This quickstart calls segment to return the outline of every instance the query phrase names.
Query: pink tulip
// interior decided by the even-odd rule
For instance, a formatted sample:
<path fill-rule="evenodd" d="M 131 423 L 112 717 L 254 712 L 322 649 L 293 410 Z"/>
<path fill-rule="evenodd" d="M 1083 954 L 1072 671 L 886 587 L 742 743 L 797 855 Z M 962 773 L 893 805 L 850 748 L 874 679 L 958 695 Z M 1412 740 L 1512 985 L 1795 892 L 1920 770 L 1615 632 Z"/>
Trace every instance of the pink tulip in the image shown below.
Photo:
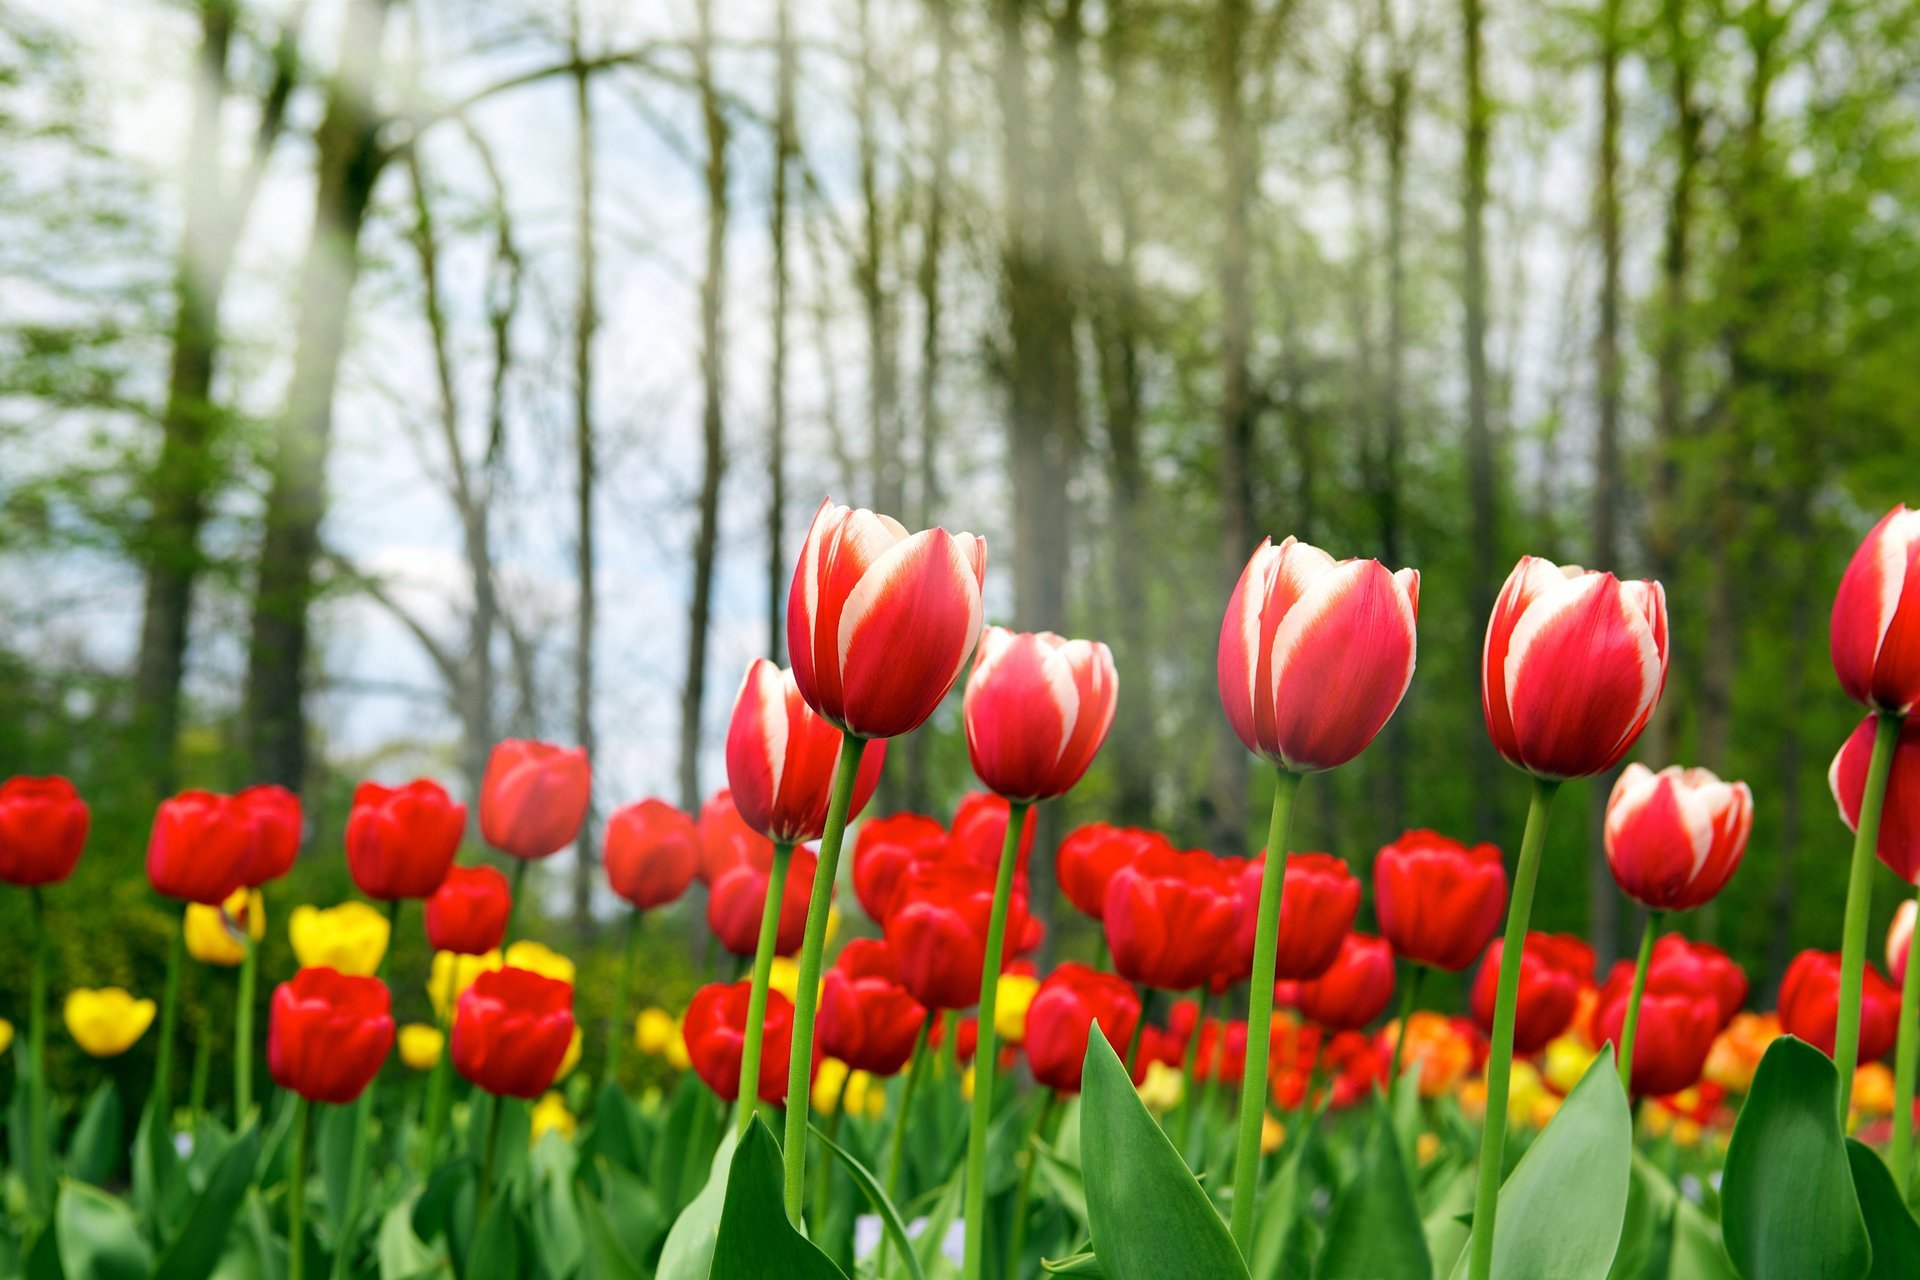
<path fill-rule="evenodd" d="M 1830 637 L 1832 660 L 1841 685 L 1849 696 L 1877 711 L 1907 714 L 1920 700 L 1920 556 L 1920 512 L 1901 505 L 1889 512 L 1862 542 L 1842 578 L 1833 607 Z"/>
<path fill-rule="evenodd" d="M 1608 801 L 1604 827 L 1605 850 L 1615 878 L 1624 893 L 1654 910 L 1686 910 L 1701 906 L 1719 893 L 1740 863 L 1751 828 L 1753 812 L 1751 791 L 1744 782 L 1725 783 L 1709 770 L 1669 767 L 1656 774 L 1637 762 L 1624 769 Z"/>
<path fill-rule="evenodd" d="M 1051 633 L 1015 633 L 997 626 L 986 629 L 964 695 L 964 718 L 970 757 L 975 773 L 990 790 L 1010 800 L 1033 801 L 1061 795 L 1078 783 L 1106 738 L 1115 716 L 1118 686 L 1111 653 L 1105 643 L 1064 639 Z"/>
<path fill-rule="evenodd" d="M 802 698 L 792 673 L 760 658 L 750 666 L 737 696 L 726 742 L 726 757 L 731 797 L 744 822 L 777 842 L 791 843 L 818 839 L 824 832 L 829 802 L 844 735 L 816 714 Z M 886 747 L 882 741 L 863 753 L 848 818 L 863 811 L 879 781 Z"/>

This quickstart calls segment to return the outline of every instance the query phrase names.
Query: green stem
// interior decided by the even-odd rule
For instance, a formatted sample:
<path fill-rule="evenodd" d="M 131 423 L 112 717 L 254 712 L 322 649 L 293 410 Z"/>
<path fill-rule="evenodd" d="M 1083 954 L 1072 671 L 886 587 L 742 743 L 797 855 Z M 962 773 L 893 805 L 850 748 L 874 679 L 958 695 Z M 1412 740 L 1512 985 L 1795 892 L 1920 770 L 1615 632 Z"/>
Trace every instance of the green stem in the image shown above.
<path fill-rule="evenodd" d="M 236 1128 L 242 1126 L 253 1105 L 253 1040 L 254 1009 L 257 985 L 258 947 L 242 925 L 244 955 L 239 972 L 235 1011 L 235 1052 L 234 1075 Z"/>
<path fill-rule="evenodd" d="M 426 1180 L 436 1161 L 450 1106 L 451 1039 L 455 1008 L 458 995 L 459 957 L 450 953 L 450 961 L 444 981 L 442 1006 L 445 1011 L 438 1022 L 443 1036 L 441 1052 L 436 1060 L 429 1080 L 427 1126 L 422 1157 L 422 1182 Z"/>
<path fill-rule="evenodd" d="M 1878 715 L 1875 738 L 1862 796 L 1850 870 L 1843 931 L 1842 962 L 1834 1060 L 1839 1076 L 1839 1119 L 1844 1130 L 1849 1113 L 1854 1072 L 1857 1064 L 1864 967 L 1871 894 L 1872 872 L 1884 798 L 1903 719 L 1902 715 L 1882 710 Z"/>
<path fill-rule="evenodd" d="M 805 1202 L 805 1169 L 812 1053 L 820 971 L 837 870 L 854 791 L 867 740 L 848 733 L 843 738 L 816 867 L 800 959 L 791 1049 L 784 1146 L 784 1202 L 789 1219 L 798 1228 Z"/>
<path fill-rule="evenodd" d="M 1920 996 L 1920 915 L 1909 939 L 1907 961 L 1903 983 L 1901 1013 L 1896 1054 L 1896 1095 L 1890 1168 L 1904 1201 L 1908 1191 L 1913 1141 L 1913 1104 L 1915 1092 L 1916 1060 L 1920 1055 Z"/>
<path fill-rule="evenodd" d="M 1469 1280 L 1490 1280 L 1498 1196 L 1502 1176 L 1518 986 L 1526 933 L 1552 804 L 1560 784 L 1558 780 L 1535 777 L 1507 920 L 1487 1074 L 1487 1092 L 1471 1243 Z"/>
<path fill-rule="evenodd" d="M 1041 1138 L 1058 1104 L 1058 1094 L 1050 1088 L 1044 1092 L 1042 1102 L 1023 1146 L 1023 1163 L 1017 1186 L 1011 1223 L 1006 1265 L 1003 1276 L 1011 1280 L 1021 1274 L 1020 1265 L 1025 1248 L 1028 1215 L 1034 1171 L 1038 1161 L 1037 1141 Z"/>
<path fill-rule="evenodd" d="M 34 1223 L 43 1222 L 51 1206 L 52 1164 L 47 1120 L 50 1098 L 45 1079 L 46 996 L 48 983 L 48 931 L 46 926 L 44 890 L 39 885 L 30 889 L 33 928 L 28 1025 L 28 1046 L 32 1091 L 29 1103 L 28 1161 L 29 1165 L 28 1189 Z"/>
<path fill-rule="evenodd" d="M 529 860 L 515 858 L 510 878 L 510 902 L 508 918 L 501 940 L 500 946 L 503 956 L 513 937 L 514 927 L 518 918 L 526 877 L 531 864 Z"/>
<path fill-rule="evenodd" d="M 1233 1183 L 1231 1223 L 1233 1238 L 1245 1259 L 1251 1259 L 1260 1166 L 1260 1141 L 1265 1108 L 1279 922 L 1293 804 L 1302 776 L 1281 768 L 1277 774 L 1259 902 L 1250 991 L 1246 1061 L 1241 1093 Z"/>
<path fill-rule="evenodd" d="M 190 1123 L 196 1130 L 206 1113 L 206 1099 L 209 1087 L 211 1066 L 211 1036 L 202 1029 L 195 1034 L 195 1050 L 189 1088 L 189 1105 Z"/>
<path fill-rule="evenodd" d="M 1408 1032 L 1408 1025 L 1416 1004 L 1418 992 L 1426 973 L 1426 967 L 1416 962 L 1409 965 L 1409 971 L 1402 989 L 1397 1028 L 1391 1060 L 1387 1086 L 1390 1093 L 1397 1086 L 1400 1079 L 1404 1049 Z"/>
<path fill-rule="evenodd" d="M 980 1280 L 984 1270 L 986 1163 L 998 1050 L 995 1022 L 999 978 L 1003 957 L 1006 922 L 1017 862 L 1019 839 L 1031 802 L 1010 803 L 986 937 L 977 1015 L 978 1030 L 964 1197 L 965 1234 L 963 1280 Z"/>
<path fill-rule="evenodd" d="M 477 1188 L 474 1227 L 476 1234 L 485 1219 L 492 1195 L 496 1155 L 502 1117 L 505 1110 L 504 1099 L 493 1095 L 489 1100 L 489 1114 L 482 1160 L 480 1181 Z"/>
<path fill-rule="evenodd" d="M 637 962 L 638 946 L 643 912 L 636 910 L 630 914 L 626 923 L 622 965 L 618 980 L 614 1010 L 608 1033 L 606 1081 L 617 1084 L 619 1068 L 624 1047 L 632 1032 L 628 1022 L 633 972 Z"/>
<path fill-rule="evenodd" d="M 335 1280 L 345 1279 L 363 1207 L 369 1171 L 371 1135 L 379 1079 L 377 1073 L 355 1102 L 356 1116 L 349 1165 L 348 1200 L 340 1231 L 337 1237 L 331 1273 Z M 389 941 L 377 968 L 377 976 L 383 983 L 387 981 L 393 953 L 399 936 L 399 920 L 403 899 L 391 899 L 386 904 L 386 914 L 389 927 Z"/>
<path fill-rule="evenodd" d="M 904 1154 L 904 1142 L 913 1100 L 928 1057 L 927 1045 L 933 1015 L 929 1014 L 923 1021 L 919 1029 L 891 1129 L 884 1187 L 888 1200 L 896 1204 Z M 889 1238 L 884 1231 L 880 1240 L 875 1275 L 885 1276 Z"/>
<path fill-rule="evenodd" d="M 1634 1095 L 1631 1082 L 1638 1022 L 1645 991 L 1652 950 L 1660 919 L 1660 912 L 1649 911 L 1644 927 L 1638 954 L 1627 1012 L 1623 1023 L 1618 1051 L 1618 1068 L 1623 1087 L 1630 1098 Z"/>
<path fill-rule="evenodd" d="M 305 1269 L 305 1250 L 304 1246 L 306 1199 L 305 1187 L 312 1123 L 312 1102 L 301 1096 L 295 1104 L 294 1141 L 291 1165 L 288 1172 L 288 1198 L 287 1209 L 288 1231 L 288 1280 L 303 1280 Z"/>
<path fill-rule="evenodd" d="M 778 928 L 790 863 L 792 843 L 775 841 L 753 964 L 750 994 L 741 1064 L 739 1097 L 736 1103 L 738 1133 L 742 1139 L 746 1136 L 758 1099 L 765 1015 L 768 1002 L 771 967 L 777 943 Z"/>
<path fill-rule="evenodd" d="M 185 955 L 184 917 L 176 917 L 174 936 L 168 958 L 163 990 L 160 1032 L 153 1092 L 156 1122 L 162 1126 L 162 1133 L 170 1135 L 172 1130 L 172 1099 L 171 1088 L 173 1049 L 177 1022 L 181 972 Z"/>
<path fill-rule="evenodd" d="M 1142 986 L 1139 990 L 1140 998 L 1140 1009 L 1124 1060 L 1130 1077 L 1140 1077 L 1140 1058 L 1145 1032 L 1157 1007 L 1158 993 L 1155 988 Z"/>

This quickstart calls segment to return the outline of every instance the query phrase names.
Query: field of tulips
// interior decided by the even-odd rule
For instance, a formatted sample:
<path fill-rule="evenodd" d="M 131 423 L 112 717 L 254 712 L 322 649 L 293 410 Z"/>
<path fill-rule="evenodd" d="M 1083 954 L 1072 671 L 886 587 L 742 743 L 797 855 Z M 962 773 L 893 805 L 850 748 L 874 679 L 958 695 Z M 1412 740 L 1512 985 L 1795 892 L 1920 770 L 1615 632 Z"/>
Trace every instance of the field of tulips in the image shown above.
<path fill-rule="evenodd" d="M 1760 796 L 1704 770 L 1623 762 L 1657 710 L 1669 659 L 1662 587 L 1523 558 L 1500 593 L 1487 630 L 1481 678 L 1487 731 L 1533 801 L 1512 853 L 1417 829 L 1365 858 L 1286 849 L 1298 788 L 1368 749 L 1414 680 L 1420 575 L 1286 541 L 1257 548 L 1224 610 L 1217 671 L 1225 716 L 1273 780 L 1265 850 L 1183 851 L 1157 832 L 1090 823 L 1036 848 L 1035 807 L 1075 787 L 1112 726 L 1121 681 L 1103 643 L 983 626 L 984 540 L 828 504 L 814 517 L 788 597 L 789 671 L 759 660 L 744 675 L 725 744 L 729 785 L 696 815 L 645 799 L 606 818 L 603 864 L 627 940 L 603 1055 L 576 1022 L 576 964 L 542 943 L 527 872 L 576 840 L 590 804 L 585 753 L 527 740 L 499 744 L 476 802 L 479 844 L 463 863 L 468 809 L 433 780 L 359 786 L 345 829 L 345 861 L 363 901 L 299 905 L 277 897 L 309 831 L 299 798 L 277 787 L 177 794 L 155 812 L 145 864 L 152 891 L 182 908 L 159 990 L 86 989 L 86 972 L 53 972 L 46 919 L 88 842 L 88 805 L 64 778 L 15 778 L 0 786 L 0 881 L 30 899 L 35 931 L 11 952 L 31 973 L 30 1002 L 0 1026 L 6 1164 L 0 1274 L 50 1278 L 613 1277 L 1135 1278 L 1844 1280 L 1920 1275 L 1913 1150 L 1920 933 L 1905 902 L 1881 955 L 1867 931 L 1873 857 L 1919 882 L 1920 514 L 1897 509 L 1871 532 L 1836 589 L 1831 650 L 1841 688 L 1868 712 L 1830 771 L 1840 817 L 1855 832 L 1843 937 L 1795 959 L 1769 1012 L 1725 953 L 1688 937 L 1688 919 L 1737 873 Z M 1618 771 L 1603 830 L 1614 879 L 1647 919 L 1638 956 L 1601 973 L 1585 941 L 1528 929 L 1556 789 Z M 949 815 L 866 815 L 892 740 L 920 727 L 962 679 L 966 744 L 980 786 Z M 710 978 L 682 1009 L 636 1006 L 642 921 L 686 895 L 703 884 Z M 231 1096 L 208 1096 L 206 1052 L 180 1014 L 189 964 L 235 974 Z M 434 954 L 423 994 L 436 1021 L 396 1026 L 389 953 L 416 929 Z M 1040 968 L 1050 928 L 1030 887 L 1045 876 L 1051 900 L 1098 923 L 1098 951 Z M 49 1079 L 48 1040 L 61 1026 L 101 1073 Z M 260 973 L 268 904 L 291 936 L 297 972 Z M 151 1080 L 113 1079 L 105 1065 L 147 1037 L 156 1058 Z M 1421 998 L 1433 973 L 1462 976 L 1463 1009 Z M 627 1054 L 664 1084 L 636 1094 L 620 1084 Z"/>

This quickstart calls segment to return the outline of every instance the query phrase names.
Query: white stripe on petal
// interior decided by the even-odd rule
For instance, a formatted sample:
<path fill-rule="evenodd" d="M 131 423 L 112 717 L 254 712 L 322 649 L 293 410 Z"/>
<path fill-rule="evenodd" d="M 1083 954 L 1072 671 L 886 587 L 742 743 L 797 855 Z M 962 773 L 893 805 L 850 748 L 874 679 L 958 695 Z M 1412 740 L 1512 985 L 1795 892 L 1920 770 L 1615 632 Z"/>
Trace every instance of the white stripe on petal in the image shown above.
<path fill-rule="evenodd" d="M 1075 646 L 1086 646 L 1086 641 L 1076 641 L 1062 646 L 1043 646 L 1047 651 L 1041 655 L 1041 668 L 1046 681 L 1048 693 L 1060 715 L 1061 730 L 1053 759 L 1058 764 L 1076 727 L 1080 700 L 1074 674 Z"/>
<path fill-rule="evenodd" d="M 1920 509 L 1902 509 L 1884 523 L 1876 540 L 1875 557 L 1879 574 L 1879 605 L 1872 659 L 1876 663 L 1904 591 L 1909 553 L 1913 541 L 1920 536 Z"/>
<path fill-rule="evenodd" d="M 1692 867 L 1688 878 L 1690 882 L 1697 878 L 1705 866 L 1712 851 L 1715 813 L 1710 797 L 1692 787 L 1686 785 L 1676 771 L 1663 781 L 1672 789 L 1677 808 L 1692 849 Z"/>
<path fill-rule="evenodd" d="M 1601 588 L 1606 578 L 1599 574 L 1559 577 L 1560 571 L 1548 562 L 1540 561 L 1546 572 L 1530 569 L 1526 583 L 1540 582 L 1543 588 L 1527 602 L 1510 635 L 1503 673 L 1509 707 L 1513 705 L 1515 689 L 1531 646 L 1546 627 L 1583 603 L 1587 595 Z M 1546 582 L 1546 573 L 1555 574 L 1554 581 Z"/>
<path fill-rule="evenodd" d="M 1372 561 L 1349 560 L 1315 576 L 1297 601 L 1280 622 L 1273 642 L 1270 695 L 1277 705 L 1284 674 L 1292 655 L 1313 625 L 1332 611 L 1347 593 L 1354 588 Z"/>
<path fill-rule="evenodd" d="M 758 703 L 763 745 L 769 765 L 771 783 L 769 793 L 769 803 L 777 803 L 781 790 L 789 738 L 787 706 L 787 689 L 795 685 L 791 672 L 778 669 L 767 663 L 764 671 L 757 665 L 756 695 Z"/>

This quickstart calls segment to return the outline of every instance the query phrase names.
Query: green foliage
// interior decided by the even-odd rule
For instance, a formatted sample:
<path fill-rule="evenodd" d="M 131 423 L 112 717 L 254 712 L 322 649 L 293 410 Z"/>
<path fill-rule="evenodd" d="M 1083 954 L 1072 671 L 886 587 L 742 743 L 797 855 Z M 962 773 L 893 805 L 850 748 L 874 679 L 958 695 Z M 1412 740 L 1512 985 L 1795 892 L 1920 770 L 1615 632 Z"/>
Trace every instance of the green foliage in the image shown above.
<path fill-rule="evenodd" d="M 762 1280 L 770 1276 L 791 1277 L 795 1280 L 844 1280 L 844 1273 L 788 1222 L 782 1203 L 782 1166 L 778 1144 L 763 1120 L 756 1116 L 733 1153 L 710 1274 L 711 1280 Z"/>

